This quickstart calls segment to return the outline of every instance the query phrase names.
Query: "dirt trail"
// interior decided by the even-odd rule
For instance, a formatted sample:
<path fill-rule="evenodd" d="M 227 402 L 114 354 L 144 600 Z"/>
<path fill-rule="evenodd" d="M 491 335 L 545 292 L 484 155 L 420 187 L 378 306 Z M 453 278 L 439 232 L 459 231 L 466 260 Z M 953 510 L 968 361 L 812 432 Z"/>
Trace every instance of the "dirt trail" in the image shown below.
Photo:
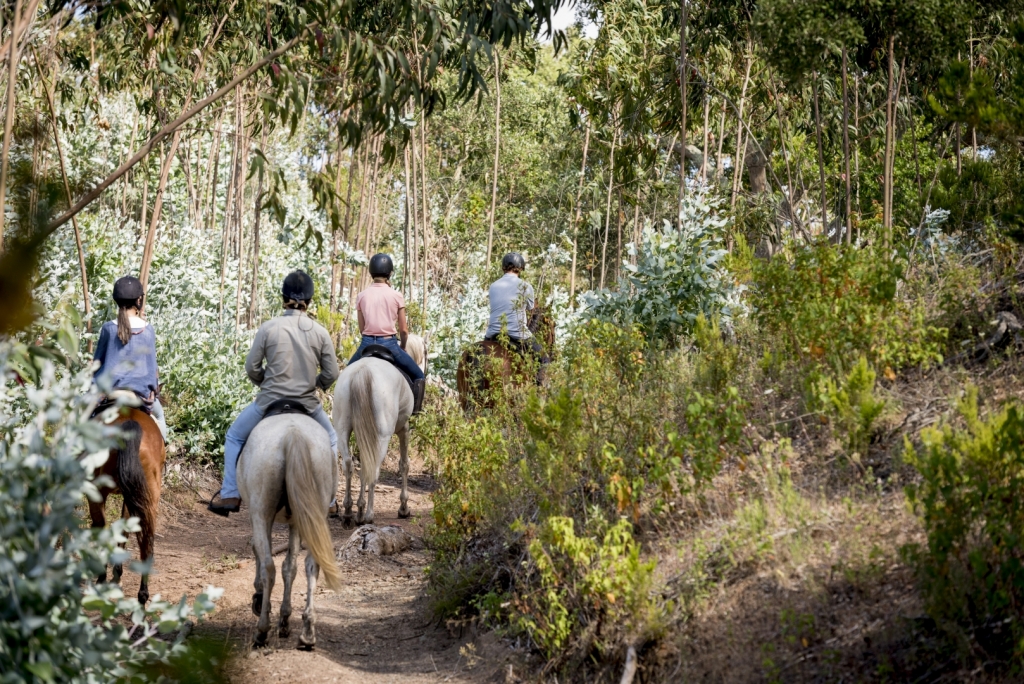
<path fill-rule="evenodd" d="M 280 640 L 272 627 L 269 648 L 252 650 L 256 619 L 250 609 L 254 575 L 249 519 L 245 509 L 225 520 L 209 513 L 193 492 L 168 492 L 162 507 L 156 550 L 156 572 L 151 579 L 150 592 L 175 601 L 183 594 L 193 597 L 210 585 L 225 588 L 215 613 L 199 626 L 197 634 L 221 638 L 232 644 L 232 659 L 228 669 L 232 681 L 260 684 L 298 682 L 500 682 L 517 680 L 523 658 L 491 635 L 478 636 L 468 631 L 451 630 L 433 620 L 426 594 L 425 569 L 431 558 L 423 542 L 423 525 L 430 516 L 432 480 L 419 463 L 412 463 L 409 484 L 411 519 L 398 520 L 399 494 L 396 459 L 390 455 L 376 491 L 376 524 L 400 524 L 413 538 L 412 549 L 395 556 L 339 563 L 347 583 L 339 594 L 318 589 L 314 603 L 317 614 L 317 646 L 311 653 L 297 650 L 306 585 L 301 556 L 293 594 L 292 637 Z M 281 554 L 275 557 L 278 572 L 272 597 L 272 625 L 276 625 L 282 593 Z M 329 520 L 336 549 L 353 534 L 337 520 Z M 127 596 L 137 592 L 138 577 L 127 571 L 123 583 Z M 287 527 L 275 524 L 273 544 L 280 547 L 287 538 Z"/>

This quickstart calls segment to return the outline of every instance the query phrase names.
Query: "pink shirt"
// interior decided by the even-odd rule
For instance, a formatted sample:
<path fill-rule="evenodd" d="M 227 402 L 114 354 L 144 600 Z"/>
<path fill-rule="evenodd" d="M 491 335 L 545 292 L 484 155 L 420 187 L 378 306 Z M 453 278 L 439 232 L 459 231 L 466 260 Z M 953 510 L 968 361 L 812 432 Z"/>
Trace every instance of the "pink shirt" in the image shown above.
<path fill-rule="evenodd" d="M 375 336 L 392 336 L 397 334 L 395 323 L 397 319 L 399 310 L 405 308 L 405 303 L 402 294 L 386 283 L 373 283 L 358 295 L 355 308 L 363 314 L 364 327 L 362 331 L 362 335 Z"/>

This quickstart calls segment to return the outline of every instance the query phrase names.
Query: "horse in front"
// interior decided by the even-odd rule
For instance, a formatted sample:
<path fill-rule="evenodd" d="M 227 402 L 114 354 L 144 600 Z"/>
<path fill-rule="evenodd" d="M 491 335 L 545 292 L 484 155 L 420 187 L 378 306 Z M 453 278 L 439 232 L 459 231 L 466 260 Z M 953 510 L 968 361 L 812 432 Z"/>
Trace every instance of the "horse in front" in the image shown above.
<path fill-rule="evenodd" d="M 400 448 L 399 466 L 401 483 L 399 518 L 409 517 L 407 480 L 409 467 L 408 444 L 409 419 L 413 413 L 414 398 L 408 378 L 392 363 L 387 360 L 387 349 L 382 349 L 378 358 L 372 348 L 368 348 L 359 360 L 345 368 L 337 383 L 334 396 L 332 418 L 338 437 L 338 444 L 346 481 L 344 504 L 344 523 L 348 528 L 353 524 L 351 485 L 354 466 L 349 442 L 354 431 L 360 459 L 360 491 L 357 503 L 358 513 L 356 520 L 357 524 L 371 524 L 374 520 L 374 490 L 392 435 L 398 435 Z M 426 360 L 425 345 L 418 335 L 409 335 L 406 346 L 422 370 Z"/>
<path fill-rule="evenodd" d="M 341 574 L 336 562 L 327 517 L 328 509 L 338 485 L 337 462 L 332 452 L 329 436 L 314 419 L 300 412 L 275 414 L 273 404 L 267 415 L 250 434 L 238 463 L 238 485 L 243 499 L 248 504 L 256 562 L 252 610 L 259 618 L 255 642 L 257 646 L 265 646 L 270 628 L 271 596 L 276 575 L 271 543 L 271 530 L 275 521 L 289 524 L 288 550 L 282 566 L 284 586 L 278 626 L 279 637 L 290 636 L 291 596 L 300 546 L 303 542 L 309 550 L 305 560 L 307 584 L 306 606 L 302 615 L 303 629 L 299 639 L 300 647 L 309 650 L 316 644 L 314 598 L 319 571 L 323 569 L 325 585 L 336 592 L 341 586 Z"/>

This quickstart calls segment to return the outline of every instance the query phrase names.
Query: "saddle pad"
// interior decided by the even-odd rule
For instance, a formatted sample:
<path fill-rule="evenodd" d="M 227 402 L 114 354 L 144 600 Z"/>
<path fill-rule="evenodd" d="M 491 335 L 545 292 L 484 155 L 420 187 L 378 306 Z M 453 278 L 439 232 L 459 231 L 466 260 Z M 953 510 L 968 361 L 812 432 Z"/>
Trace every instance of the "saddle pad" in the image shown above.
<path fill-rule="evenodd" d="M 262 417 L 265 418 L 282 414 L 291 414 L 295 413 L 309 416 L 310 412 L 300 403 L 296 399 L 285 398 L 274 401 L 270 404 Z"/>
<path fill-rule="evenodd" d="M 375 344 L 371 344 L 364 348 L 360 357 L 370 357 L 379 359 L 387 362 L 393 365 L 402 375 L 412 388 L 413 382 L 412 378 L 395 362 L 394 354 L 386 346 Z"/>

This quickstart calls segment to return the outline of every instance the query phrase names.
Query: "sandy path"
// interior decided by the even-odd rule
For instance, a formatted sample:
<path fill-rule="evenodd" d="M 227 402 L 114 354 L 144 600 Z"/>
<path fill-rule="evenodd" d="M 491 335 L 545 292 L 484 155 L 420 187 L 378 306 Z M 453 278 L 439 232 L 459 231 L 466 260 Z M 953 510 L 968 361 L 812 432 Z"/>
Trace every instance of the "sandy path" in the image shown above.
<path fill-rule="evenodd" d="M 523 658 L 493 636 L 453 632 L 432 618 L 424 571 L 431 557 L 423 542 L 423 525 L 430 516 L 433 481 L 415 461 L 410 471 L 410 520 L 397 519 L 399 496 L 396 458 L 389 456 L 376 491 L 377 524 L 400 524 L 414 538 L 411 550 L 383 559 L 372 558 L 339 564 L 347 584 L 339 594 L 318 589 L 314 603 L 317 613 L 317 647 L 312 653 L 297 650 L 306 586 L 301 557 L 293 594 L 292 637 L 280 639 L 272 627 L 269 649 L 252 650 L 256 619 L 250 609 L 254 575 L 249 519 L 245 509 L 226 520 L 210 514 L 192 491 L 170 492 L 165 496 L 156 549 L 156 572 L 150 581 L 150 591 L 173 601 L 185 593 L 192 597 L 211 585 L 226 589 L 214 614 L 198 627 L 197 634 L 221 638 L 232 645 L 229 671 L 232 681 L 249 683 L 322 682 L 433 682 L 442 681 L 503 682 L 523 672 Z M 272 597 L 272 625 L 276 625 L 282 592 L 281 554 L 276 557 L 278 572 Z M 343 528 L 340 520 L 329 520 L 336 548 L 346 541 L 352 532 Z M 127 572 L 123 581 L 126 594 L 135 595 L 139 578 Z M 278 547 L 287 539 L 287 527 L 275 524 L 273 544 Z"/>

